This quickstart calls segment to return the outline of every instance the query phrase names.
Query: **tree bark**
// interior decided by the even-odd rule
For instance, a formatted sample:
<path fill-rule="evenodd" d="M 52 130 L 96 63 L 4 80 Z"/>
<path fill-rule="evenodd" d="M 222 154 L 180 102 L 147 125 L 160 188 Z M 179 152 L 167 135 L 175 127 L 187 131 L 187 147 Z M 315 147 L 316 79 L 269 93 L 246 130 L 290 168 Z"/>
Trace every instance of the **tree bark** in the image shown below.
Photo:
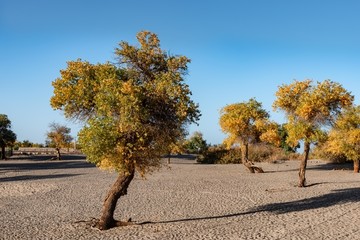
<path fill-rule="evenodd" d="M 306 181 L 305 174 L 306 170 L 307 162 L 309 156 L 310 148 L 310 142 L 305 142 L 304 145 L 304 158 L 301 160 L 299 170 L 299 182 L 298 187 L 305 187 L 306 185 Z"/>
<path fill-rule="evenodd" d="M 260 173 L 264 173 L 264 172 L 262 168 L 255 165 L 248 159 L 248 145 L 247 143 L 243 143 L 241 148 L 242 160 L 243 165 L 251 172 L 249 173 L 253 173 L 257 172 Z"/>
<path fill-rule="evenodd" d="M 135 171 L 133 168 L 129 173 L 125 172 L 120 173 L 116 181 L 112 186 L 105 199 L 103 205 L 102 213 L 98 223 L 98 228 L 101 230 L 106 230 L 117 226 L 130 225 L 125 222 L 116 221 L 114 218 L 114 212 L 118 201 L 120 197 L 126 195 L 128 187 L 134 176 Z"/>
<path fill-rule="evenodd" d="M 354 166 L 354 171 L 355 173 L 359 173 L 359 159 L 355 160 L 354 161 L 354 165 L 353 168 Z"/>
<path fill-rule="evenodd" d="M 6 155 L 5 146 L 1 146 L 1 159 L 4 160 L 6 159 Z"/>
<path fill-rule="evenodd" d="M 57 153 L 56 158 L 57 160 L 61 160 L 60 148 L 56 148 L 56 155 Z"/>

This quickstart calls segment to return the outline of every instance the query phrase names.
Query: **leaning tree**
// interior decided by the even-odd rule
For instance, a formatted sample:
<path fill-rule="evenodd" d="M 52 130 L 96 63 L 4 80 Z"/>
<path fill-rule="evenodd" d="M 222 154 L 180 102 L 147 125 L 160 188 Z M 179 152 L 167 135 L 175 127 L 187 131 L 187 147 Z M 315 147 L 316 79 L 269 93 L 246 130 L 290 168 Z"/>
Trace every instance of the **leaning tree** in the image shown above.
<path fill-rule="evenodd" d="M 61 71 L 61 77 L 53 81 L 54 94 L 51 100 L 51 106 L 55 109 L 63 110 L 67 117 L 81 120 L 86 123 L 84 127 L 79 133 L 79 142 L 88 160 L 101 168 L 115 169 L 118 173 L 118 177 L 105 198 L 101 216 L 97 224 L 98 228 L 103 230 L 128 223 L 114 220 L 114 213 L 117 203 L 121 196 L 125 195 L 136 171 L 142 176 L 161 166 L 161 156 L 168 153 L 170 148 L 183 134 L 186 124 L 195 123 L 200 117 L 198 106 L 190 98 L 191 92 L 184 79 L 190 60 L 184 56 L 174 56 L 161 49 L 157 35 L 144 30 L 136 35 L 141 46 L 135 46 L 123 41 L 119 43 L 119 47 L 115 49 L 117 63 L 93 64 L 80 60 L 68 62 L 67 68 Z"/>
<path fill-rule="evenodd" d="M 1 155 L 1 159 L 6 159 L 6 155 L 5 148 L 14 144 L 16 140 L 16 135 L 11 129 L 11 122 L 8 117 L 8 116 L 4 114 L 0 114 L 0 139 Z"/>
<path fill-rule="evenodd" d="M 224 142 L 227 147 L 231 147 L 235 144 L 240 144 L 242 162 L 248 169 L 252 173 L 259 172 L 263 172 L 262 168 L 254 165 L 248 158 L 248 152 L 249 144 L 264 140 L 262 141 L 273 142 L 278 141 L 277 125 L 269 120 L 269 113 L 262 108 L 262 104 L 253 98 L 248 101 L 228 105 L 221 109 L 220 114 L 220 119 L 219 121 L 222 131 L 228 135 Z"/>
<path fill-rule="evenodd" d="M 274 110 L 281 110 L 285 112 L 287 117 L 288 122 L 285 126 L 288 132 L 287 143 L 295 147 L 300 141 L 304 141 L 304 156 L 300 163 L 299 172 L 299 187 L 305 187 L 306 182 L 305 175 L 307 162 L 309 155 L 311 143 L 316 143 L 324 137 L 323 127 L 331 126 L 338 116 L 342 108 L 346 106 L 352 105 L 353 96 L 338 83 L 328 80 L 322 82 L 318 82 L 314 86 L 312 80 L 306 80 L 302 81 L 295 81 L 290 84 L 284 84 L 278 88 L 276 95 L 276 99 L 273 104 Z"/>

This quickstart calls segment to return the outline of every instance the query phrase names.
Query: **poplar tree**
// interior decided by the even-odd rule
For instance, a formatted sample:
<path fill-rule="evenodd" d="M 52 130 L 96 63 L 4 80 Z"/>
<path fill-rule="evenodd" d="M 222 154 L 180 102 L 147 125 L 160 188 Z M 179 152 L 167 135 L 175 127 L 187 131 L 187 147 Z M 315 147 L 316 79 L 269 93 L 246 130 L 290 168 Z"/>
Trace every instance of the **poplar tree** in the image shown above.
<path fill-rule="evenodd" d="M 311 144 L 320 141 L 324 136 L 323 127 L 331 126 L 336 120 L 343 107 L 352 105 L 353 97 L 350 92 L 343 88 L 341 84 L 328 80 L 314 84 L 312 80 L 305 80 L 303 81 L 295 81 L 290 84 L 284 84 L 278 88 L 276 95 L 276 99 L 273 104 L 274 110 L 281 110 L 285 112 L 287 117 L 287 123 L 285 126 L 288 132 L 287 143 L 294 147 L 302 140 L 304 144 L 304 156 L 300 163 L 299 172 L 299 187 L 305 187 L 306 183 L 305 173 Z"/>
<path fill-rule="evenodd" d="M 277 129 L 277 125 L 269 120 L 269 114 L 266 110 L 262 108 L 262 104 L 253 98 L 246 102 L 235 103 L 228 105 L 221 109 L 219 122 L 222 130 L 225 133 L 229 136 L 224 140 L 224 144 L 229 148 L 235 144 L 240 144 L 242 162 L 248 169 L 252 173 L 259 172 L 263 172 L 262 168 L 254 165 L 248 158 L 249 144 L 261 141 L 261 140 L 268 141 L 275 141 L 278 139 Z"/>
<path fill-rule="evenodd" d="M 63 125 L 56 123 L 51 123 L 49 126 L 51 131 L 47 132 L 47 145 L 50 147 L 54 147 L 56 151 L 56 158 L 57 160 L 61 160 L 61 148 L 67 148 L 71 145 L 70 144 L 73 139 L 71 135 L 70 136 L 71 129 Z"/>
<path fill-rule="evenodd" d="M 187 66 L 190 61 L 187 57 L 171 55 L 160 48 L 160 42 L 156 34 L 143 30 L 136 35 L 140 46 L 134 46 L 125 41 L 119 42 L 119 47 L 115 49 L 116 63 L 93 64 L 80 60 L 68 62 L 67 68 L 61 71 L 61 76 L 53 82 L 54 95 L 51 99 L 51 107 L 64 111 L 66 117 L 83 120 L 86 126 L 79 132 L 79 142 L 89 161 L 96 164 L 99 168 L 112 169 L 118 172 L 118 177 L 105 198 L 101 215 L 97 224 L 98 228 L 102 230 L 117 226 L 126 225 L 130 223 L 114 220 L 114 212 L 119 198 L 127 194 L 128 187 L 133 178 L 136 171 L 142 176 L 161 166 L 161 156 L 170 152 L 170 148 L 183 134 L 187 124 L 194 123 L 199 119 L 200 115 L 197 105 L 191 99 L 191 92 L 183 77 L 187 74 Z"/>

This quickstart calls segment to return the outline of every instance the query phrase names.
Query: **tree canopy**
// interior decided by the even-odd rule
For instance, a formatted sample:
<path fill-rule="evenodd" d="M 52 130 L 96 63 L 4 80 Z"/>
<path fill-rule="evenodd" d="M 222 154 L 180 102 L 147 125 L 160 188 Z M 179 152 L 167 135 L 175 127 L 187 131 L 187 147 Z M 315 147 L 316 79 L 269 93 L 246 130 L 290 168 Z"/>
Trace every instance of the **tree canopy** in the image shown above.
<path fill-rule="evenodd" d="M 170 152 L 170 148 L 183 134 L 187 124 L 194 123 L 199 119 L 200 115 L 197 105 L 191 99 L 191 92 L 183 77 L 187 74 L 187 65 L 190 61 L 186 56 L 173 56 L 160 48 L 160 42 L 156 34 L 146 31 L 136 34 L 140 46 L 134 46 L 124 41 L 119 43 L 119 47 L 115 49 L 117 63 L 93 64 L 80 60 L 68 62 L 67 69 L 61 71 L 61 77 L 53 81 L 54 95 L 51 99 L 51 106 L 55 109 L 63 110 L 68 118 L 83 120 L 86 124 L 79 134 L 79 142 L 89 161 L 102 168 L 110 168 L 119 172 L 119 185 L 115 186 L 107 199 L 117 196 L 115 203 L 120 196 L 126 193 L 126 189 L 132 178 L 135 169 L 142 175 L 160 166 L 162 155 Z M 106 229 L 115 223 L 112 217 L 113 213 L 110 213 L 111 217 L 101 217 L 100 222 L 100 228 Z M 123 188 L 119 192 L 118 188 Z"/>
<path fill-rule="evenodd" d="M 253 98 L 246 102 L 242 102 L 228 105 L 221 109 L 220 125 L 224 133 L 228 133 L 228 138 L 224 141 L 228 147 L 229 147 L 236 143 L 247 144 L 259 140 L 260 136 L 260 131 L 259 126 L 262 126 L 264 121 L 268 120 L 269 116 L 268 112 L 262 108 L 262 104 Z"/>
<path fill-rule="evenodd" d="M 6 158 L 5 153 L 5 149 L 7 146 L 11 146 L 15 143 L 16 139 L 16 135 L 11 129 L 11 122 L 8 117 L 8 116 L 4 114 L 0 114 L 0 140 L 1 154 L 1 158 L 4 159 Z"/>
<path fill-rule="evenodd" d="M 338 83 L 328 80 L 322 82 L 318 82 L 314 85 L 312 80 L 306 80 L 302 81 L 295 81 L 290 84 L 284 84 L 278 88 L 276 95 L 276 99 L 273 104 L 274 110 L 281 110 L 286 113 L 288 122 L 285 127 L 288 133 L 287 143 L 294 147 L 298 144 L 300 140 L 304 141 L 304 159 L 301 163 L 299 173 L 299 186 L 301 187 L 305 186 L 305 170 L 311 143 L 315 143 L 325 137 L 323 129 L 324 126 L 328 126 L 335 122 L 342 108 L 351 105 L 354 97 Z"/>

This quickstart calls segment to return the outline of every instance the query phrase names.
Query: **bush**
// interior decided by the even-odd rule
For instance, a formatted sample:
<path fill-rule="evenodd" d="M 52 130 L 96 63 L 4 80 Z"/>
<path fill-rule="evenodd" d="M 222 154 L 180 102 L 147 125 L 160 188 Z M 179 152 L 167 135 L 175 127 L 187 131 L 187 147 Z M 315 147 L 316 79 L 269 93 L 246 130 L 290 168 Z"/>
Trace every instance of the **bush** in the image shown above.
<path fill-rule="evenodd" d="M 224 146 L 220 145 L 216 146 L 212 146 L 210 147 L 200 155 L 198 155 L 197 160 L 198 163 L 210 164 L 219 163 L 219 162 L 227 152 L 229 150 L 226 150 Z"/>
<path fill-rule="evenodd" d="M 201 163 L 210 164 L 228 164 L 241 163 L 241 152 L 240 148 L 234 148 L 227 150 L 222 144 L 217 146 L 209 147 L 209 149 L 197 158 L 197 162 Z M 257 162 L 281 160 L 298 159 L 300 156 L 300 154 L 294 153 L 287 153 L 281 148 L 274 147 L 273 145 L 263 144 L 256 144 L 249 146 L 249 161 Z"/>
<path fill-rule="evenodd" d="M 320 144 L 316 146 L 310 154 L 310 158 L 315 159 L 320 159 L 328 161 L 335 163 L 344 163 L 349 161 L 345 155 L 341 154 L 335 154 L 328 151 L 327 152 L 327 148 L 326 144 Z"/>
<path fill-rule="evenodd" d="M 242 162 L 241 159 L 241 150 L 238 148 L 233 148 L 235 149 L 226 150 L 222 156 L 216 163 L 223 164 L 237 164 Z"/>
<path fill-rule="evenodd" d="M 267 161 L 272 162 L 278 160 L 293 160 L 298 159 L 302 156 L 300 154 L 292 152 L 288 152 L 286 151 L 282 148 L 276 147 L 272 145 L 266 144 L 261 143 L 261 144 L 252 145 L 250 150 L 249 151 L 249 160 L 253 161 L 254 162 L 260 162 Z"/>

